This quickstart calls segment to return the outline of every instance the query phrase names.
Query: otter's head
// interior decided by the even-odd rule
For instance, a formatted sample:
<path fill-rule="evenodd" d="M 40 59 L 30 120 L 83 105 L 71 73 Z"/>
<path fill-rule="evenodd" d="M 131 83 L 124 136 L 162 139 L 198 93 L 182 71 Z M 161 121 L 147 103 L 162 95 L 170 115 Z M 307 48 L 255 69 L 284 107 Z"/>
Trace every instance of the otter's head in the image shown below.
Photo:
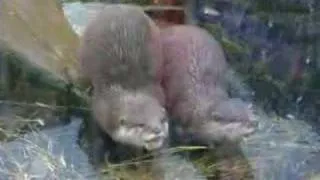
<path fill-rule="evenodd" d="M 94 95 L 92 105 L 93 111 L 95 118 L 106 133 L 110 135 L 113 140 L 120 143 L 133 146 L 134 147 L 149 150 L 155 150 L 161 148 L 166 142 L 168 135 L 168 120 L 166 111 L 160 104 L 156 98 L 146 93 L 133 91 L 123 91 L 120 93 L 116 93 L 112 95 Z"/>
<path fill-rule="evenodd" d="M 240 99 L 236 98 L 232 98 L 222 102 L 216 107 L 214 112 L 213 113 L 212 112 L 213 118 L 217 124 L 219 123 L 220 130 L 222 135 L 226 138 L 233 141 L 237 141 L 241 139 L 243 137 L 245 137 L 255 132 L 256 128 L 256 120 L 251 106 Z"/>

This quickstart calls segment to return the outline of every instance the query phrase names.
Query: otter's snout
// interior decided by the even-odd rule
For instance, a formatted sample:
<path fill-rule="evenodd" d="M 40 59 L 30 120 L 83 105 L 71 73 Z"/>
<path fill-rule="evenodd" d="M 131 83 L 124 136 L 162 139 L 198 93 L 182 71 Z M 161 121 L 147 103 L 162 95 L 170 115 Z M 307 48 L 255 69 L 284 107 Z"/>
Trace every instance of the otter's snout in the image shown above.
<path fill-rule="evenodd" d="M 165 138 L 161 136 L 158 136 L 154 138 L 147 141 L 146 140 L 144 146 L 146 150 L 151 151 L 149 150 L 154 150 L 162 148 L 164 144 L 166 138 Z"/>
<path fill-rule="evenodd" d="M 160 137 L 161 130 L 160 130 L 156 132 L 145 136 L 144 139 L 145 142 L 149 142 L 154 141 L 162 137 L 161 135 Z"/>
<path fill-rule="evenodd" d="M 144 145 L 147 150 L 152 150 L 161 148 L 166 140 L 168 135 L 168 122 L 166 122 L 160 127 L 156 127 L 152 128 L 152 130 L 147 133 L 144 134 L 142 138 L 144 141 L 145 145 Z"/>

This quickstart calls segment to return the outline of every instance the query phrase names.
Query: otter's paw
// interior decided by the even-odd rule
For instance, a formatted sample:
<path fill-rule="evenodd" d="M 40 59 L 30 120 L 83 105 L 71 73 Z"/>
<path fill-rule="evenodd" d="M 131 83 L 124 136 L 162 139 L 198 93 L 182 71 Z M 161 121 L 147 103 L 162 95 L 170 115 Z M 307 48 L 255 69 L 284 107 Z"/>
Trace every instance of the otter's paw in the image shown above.
<path fill-rule="evenodd" d="M 231 123 L 224 126 L 222 126 L 222 130 L 225 135 L 226 138 L 232 141 L 237 141 L 244 137 L 245 137 L 254 133 L 255 129 L 255 128 L 251 126 L 247 126 L 245 125 L 241 122 L 233 122 L 235 123 Z"/>
<path fill-rule="evenodd" d="M 212 122 L 208 122 L 207 128 L 218 129 L 217 132 L 221 133 L 221 136 L 223 136 L 230 140 L 236 140 L 240 139 L 245 136 L 252 134 L 255 130 L 257 126 L 257 121 L 252 104 L 245 103 L 241 99 L 237 98 L 232 98 L 228 100 L 223 102 L 222 102 L 216 107 L 212 113 Z M 220 137 L 219 135 L 216 136 Z"/>
<path fill-rule="evenodd" d="M 255 128 L 251 126 L 247 126 L 247 125 L 241 122 L 235 122 L 223 124 L 223 123 L 212 121 L 210 121 L 203 125 L 198 132 L 201 135 L 202 139 L 206 139 L 209 143 L 211 141 L 215 142 L 219 142 L 227 140 L 229 141 L 236 142 L 240 141 L 243 138 L 250 135 L 255 132 Z"/>

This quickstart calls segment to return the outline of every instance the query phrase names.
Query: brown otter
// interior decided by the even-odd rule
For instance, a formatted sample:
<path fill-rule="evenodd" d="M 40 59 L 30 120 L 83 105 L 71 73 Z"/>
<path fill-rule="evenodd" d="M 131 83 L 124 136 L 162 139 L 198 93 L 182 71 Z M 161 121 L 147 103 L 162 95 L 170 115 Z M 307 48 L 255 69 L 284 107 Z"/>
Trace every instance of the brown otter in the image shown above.
<path fill-rule="evenodd" d="M 160 84 L 162 64 L 161 44 L 159 40 L 160 35 L 160 31 L 151 19 L 139 7 L 132 5 L 114 4 L 105 6 L 96 19 L 92 20 L 86 28 L 82 37 L 79 52 L 79 59 L 82 71 L 84 75 L 91 83 L 93 87 L 92 103 L 93 115 L 99 125 L 114 141 L 140 148 L 144 148 L 148 150 L 153 150 L 162 147 L 168 135 L 168 121 L 164 104 L 163 90 Z"/>
<path fill-rule="evenodd" d="M 204 143 L 224 140 L 237 141 L 244 136 L 252 133 L 254 129 L 249 109 L 241 99 L 234 98 L 230 98 L 227 92 L 226 87 L 228 81 L 225 75 L 229 67 L 227 63 L 222 49 L 217 41 L 205 30 L 191 25 L 177 25 L 163 29 L 161 34 L 163 45 L 165 68 L 163 83 L 164 90 L 166 97 L 167 112 L 172 115 L 176 122 L 182 126 L 181 133 L 192 135 L 199 140 L 204 140 Z M 186 136 L 184 138 L 191 138 Z"/>

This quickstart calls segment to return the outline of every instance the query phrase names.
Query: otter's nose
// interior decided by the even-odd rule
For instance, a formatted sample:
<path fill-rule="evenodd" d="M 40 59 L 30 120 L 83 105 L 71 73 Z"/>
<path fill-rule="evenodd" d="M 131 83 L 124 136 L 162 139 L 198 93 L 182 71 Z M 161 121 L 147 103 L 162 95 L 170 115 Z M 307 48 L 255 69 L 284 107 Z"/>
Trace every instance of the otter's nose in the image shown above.
<path fill-rule="evenodd" d="M 153 141 L 158 139 L 162 137 L 161 133 L 162 133 L 161 127 L 157 126 L 149 126 L 149 133 L 145 138 L 146 141 Z"/>
<path fill-rule="evenodd" d="M 147 142 L 149 142 L 157 140 L 161 137 L 158 136 L 158 134 L 152 133 L 153 134 L 149 134 L 144 137 L 144 140 Z"/>
<path fill-rule="evenodd" d="M 160 134 L 161 132 L 161 128 L 160 127 L 156 127 L 151 130 L 156 134 Z"/>
<path fill-rule="evenodd" d="M 150 131 L 153 133 L 158 135 L 159 134 L 162 132 L 162 128 L 161 124 L 155 123 L 150 123 L 148 126 Z"/>

